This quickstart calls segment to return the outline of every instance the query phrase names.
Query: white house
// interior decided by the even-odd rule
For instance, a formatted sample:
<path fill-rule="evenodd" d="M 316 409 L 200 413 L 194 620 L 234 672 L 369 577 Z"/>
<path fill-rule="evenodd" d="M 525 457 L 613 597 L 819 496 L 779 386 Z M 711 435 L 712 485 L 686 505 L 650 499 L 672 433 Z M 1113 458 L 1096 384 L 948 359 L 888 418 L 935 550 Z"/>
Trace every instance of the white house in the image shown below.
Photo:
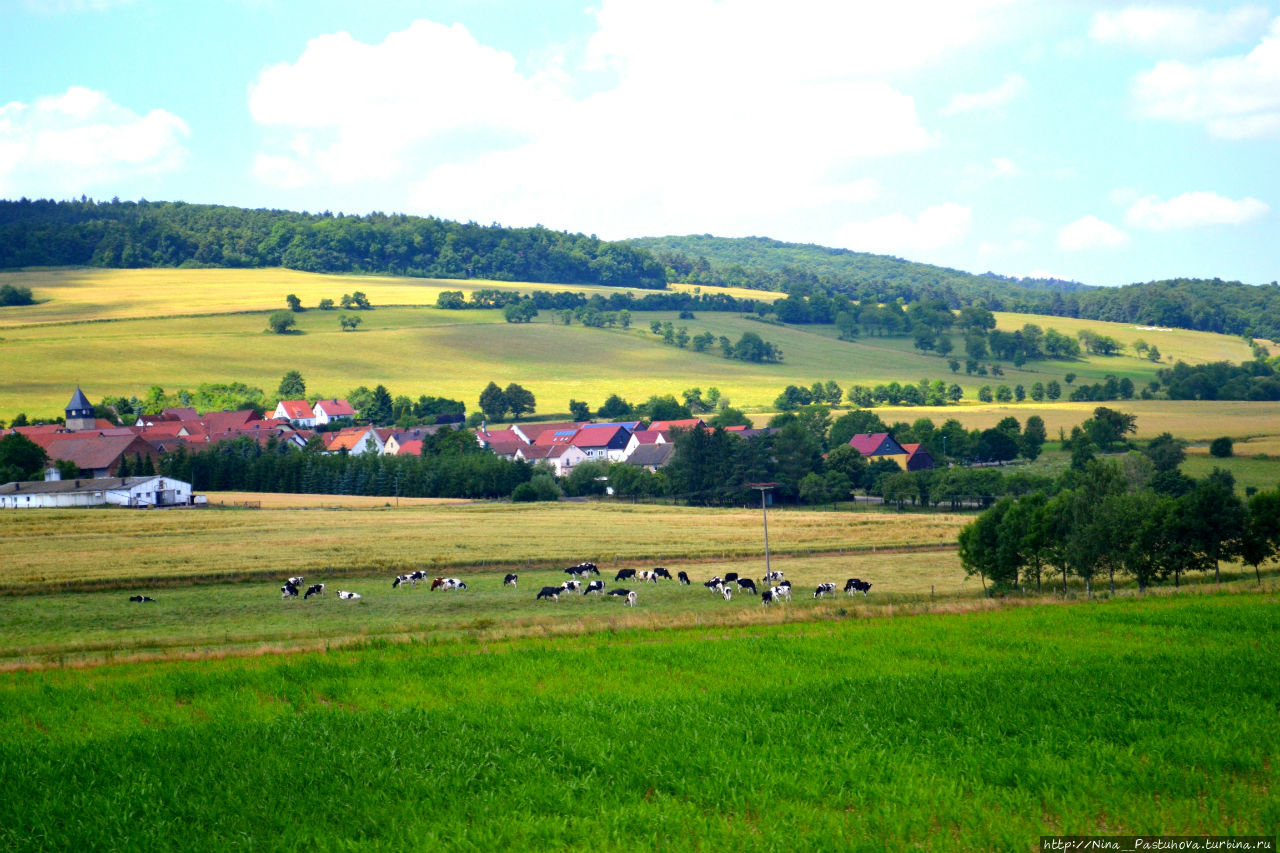
<path fill-rule="evenodd" d="M 153 475 L 149 476 L 118 478 L 79 479 L 7 483 L 0 487 L 0 508 L 50 508 L 113 505 L 132 507 L 176 506 L 193 504 L 191 484 L 168 477 Z"/>
<path fill-rule="evenodd" d="M 273 414 L 274 418 L 288 419 L 295 427 L 306 428 L 314 428 L 317 424 L 317 418 L 312 406 L 305 400 L 279 401 Z"/>
<path fill-rule="evenodd" d="M 312 408 L 314 416 L 314 425 L 325 425 L 337 420 L 353 421 L 357 413 L 346 399 L 328 399 L 318 400 Z"/>

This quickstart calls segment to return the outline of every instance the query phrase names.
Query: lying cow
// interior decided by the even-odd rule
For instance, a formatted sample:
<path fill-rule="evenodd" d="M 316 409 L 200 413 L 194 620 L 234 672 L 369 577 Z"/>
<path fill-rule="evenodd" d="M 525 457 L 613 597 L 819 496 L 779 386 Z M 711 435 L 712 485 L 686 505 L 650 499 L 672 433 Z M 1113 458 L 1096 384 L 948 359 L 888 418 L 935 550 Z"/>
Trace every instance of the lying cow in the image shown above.
<path fill-rule="evenodd" d="M 324 595 L 325 584 L 324 583 L 310 585 L 304 595 L 304 600 L 309 598 L 313 595 Z"/>
<path fill-rule="evenodd" d="M 133 595 L 128 599 L 132 602 L 140 603 L 149 602 L 153 602 L 156 600 L 146 595 Z"/>
<path fill-rule="evenodd" d="M 629 590 L 620 588 L 616 588 L 605 593 L 610 596 L 626 597 L 635 595 L 635 593 Z"/>
<path fill-rule="evenodd" d="M 338 597 L 342 600 L 357 600 L 363 597 L 358 593 L 349 591 L 339 590 L 338 593 Z"/>
<path fill-rule="evenodd" d="M 837 584 L 830 582 L 825 582 L 818 585 L 815 590 L 813 597 L 816 599 L 824 597 L 827 593 L 834 593 Z"/>
<path fill-rule="evenodd" d="M 536 600 L 547 598 L 558 602 L 559 595 L 565 590 L 561 587 L 557 586 L 547 586 L 542 588 L 536 597 Z"/>
<path fill-rule="evenodd" d="M 615 576 L 615 582 L 617 582 L 636 577 L 636 569 L 625 568 L 619 570 Z"/>
<path fill-rule="evenodd" d="M 518 575 L 514 573 L 509 573 L 505 575 L 503 583 L 504 586 L 509 585 L 514 587 L 517 586 L 518 579 Z"/>
<path fill-rule="evenodd" d="M 605 585 L 603 580 L 594 580 L 589 582 L 583 591 L 583 596 L 593 592 L 603 593 Z"/>

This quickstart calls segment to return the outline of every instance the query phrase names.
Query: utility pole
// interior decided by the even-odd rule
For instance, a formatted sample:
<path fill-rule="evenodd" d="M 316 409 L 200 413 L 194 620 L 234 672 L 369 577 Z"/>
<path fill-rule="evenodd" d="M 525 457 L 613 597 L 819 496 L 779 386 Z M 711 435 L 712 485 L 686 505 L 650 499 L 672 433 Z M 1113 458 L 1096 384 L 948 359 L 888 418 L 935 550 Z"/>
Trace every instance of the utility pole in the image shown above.
<path fill-rule="evenodd" d="M 766 565 L 766 573 L 765 577 L 769 578 L 771 571 L 770 555 L 768 538 L 766 493 L 776 487 L 777 483 L 750 483 L 749 486 L 761 492 L 763 522 Z"/>

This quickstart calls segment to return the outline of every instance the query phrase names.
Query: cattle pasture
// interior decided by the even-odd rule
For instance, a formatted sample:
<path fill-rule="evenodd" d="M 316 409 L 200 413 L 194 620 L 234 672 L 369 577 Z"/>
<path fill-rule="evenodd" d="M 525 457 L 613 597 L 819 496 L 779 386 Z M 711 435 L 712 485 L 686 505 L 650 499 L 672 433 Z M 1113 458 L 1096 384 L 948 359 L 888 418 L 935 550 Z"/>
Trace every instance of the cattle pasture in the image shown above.
<path fill-rule="evenodd" d="M 1043 834 L 1259 834 L 1280 826 L 1280 731 L 1274 719 L 1280 696 L 1280 610 L 1274 592 L 1165 595 L 965 613 L 647 630 L 631 623 L 566 637 L 387 644 L 375 638 L 359 648 L 290 656 L 166 662 L 0 674 L 0 845 L 5 849 L 181 849 L 682 850 L 1036 849 Z"/>

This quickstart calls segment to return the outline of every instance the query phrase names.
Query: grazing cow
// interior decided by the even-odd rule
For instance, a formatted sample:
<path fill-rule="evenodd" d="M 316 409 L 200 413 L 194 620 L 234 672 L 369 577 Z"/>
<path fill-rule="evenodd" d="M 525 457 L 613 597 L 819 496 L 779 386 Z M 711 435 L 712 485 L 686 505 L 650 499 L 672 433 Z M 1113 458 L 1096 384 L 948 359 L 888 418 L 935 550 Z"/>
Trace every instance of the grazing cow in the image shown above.
<path fill-rule="evenodd" d="M 446 578 L 441 577 L 437 577 L 432 580 L 430 587 L 430 591 L 434 591 L 442 586 Z"/>
<path fill-rule="evenodd" d="M 753 580 L 749 578 L 739 578 L 737 581 L 739 588 L 744 591 L 748 591 L 753 594 L 757 594 L 757 588 Z"/>
<path fill-rule="evenodd" d="M 296 587 L 300 587 L 305 580 L 305 576 L 298 576 L 296 577 L 292 577 L 287 580 L 287 583 L 292 585 Z"/>
<path fill-rule="evenodd" d="M 518 579 L 518 575 L 514 573 L 507 573 L 504 578 L 504 586 L 508 585 L 517 586 Z"/>
<path fill-rule="evenodd" d="M 637 595 L 635 591 L 630 591 L 627 595 L 625 601 L 625 605 L 631 607 L 635 607 L 637 600 Z"/>
<path fill-rule="evenodd" d="M 325 584 L 324 583 L 310 585 L 304 595 L 304 600 L 314 595 L 324 595 Z"/>
<path fill-rule="evenodd" d="M 723 579 L 718 576 L 716 576 L 708 581 L 703 583 L 704 586 L 710 590 L 718 590 L 723 583 Z"/>
<path fill-rule="evenodd" d="M 342 600 L 357 600 L 363 598 L 359 593 L 340 590 L 338 593 L 338 597 Z"/>
<path fill-rule="evenodd" d="M 774 601 L 774 597 L 772 589 L 766 589 L 761 595 L 762 606 L 770 606 Z"/>
<path fill-rule="evenodd" d="M 735 582 L 739 579 L 739 574 L 735 572 L 728 572 L 724 577 L 724 582 L 727 583 Z"/>
<path fill-rule="evenodd" d="M 595 580 L 589 582 L 583 591 L 583 595 L 584 595 L 594 592 L 598 592 L 603 593 L 605 584 L 602 580 Z"/>
<path fill-rule="evenodd" d="M 652 571 L 655 578 L 661 578 L 671 580 L 672 576 L 666 568 L 662 567 L 655 567 Z"/>
<path fill-rule="evenodd" d="M 685 571 L 678 571 L 677 578 L 680 584 L 685 585 L 690 585 L 690 579 L 688 575 Z"/>
<path fill-rule="evenodd" d="M 467 589 L 467 585 L 459 579 L 455 578 L 443 578 L 440 588 L 444 590 L 449 590 L 458 589 L 463 590 Z"/>
<path fill-rule="evenodd" d="M 791 602 L 791 590 L 790 586 L 775 586 L 770 589 L 774 601 L 784 599 Z"/>
<path fill-rule="evenodd" d="M 732 598 L 732 588 L 727 585 L 723 585 L 720 590 L 722 597 L 725 601 L 730 601 Z"/>
<path fill-rule="evenodd" d="M 561 587 L 548 586 L 542 588 L 540 592 L 536 595 L 536 600 L 548 598 L 557 602 L 559 595 L 565 590 Z"/>
<path fill-rule="evenodd" d="M 615 576 L 615 582 L 617 582 L 636 577 L 636 569 L 625 568 L 619 570 Z"/>
<path fill-rule="evenodd" d="M 784 573 L 778 570 L 771 570 L 766 572 L 766 574 L 762 580 L 766 583 L 772 581 L 781 581 Z"/>
<path fill-rule="evenodd" d="M 789 594 L 792 586 L 791 581 L 787 580 L 782 580 L 776 585 L 786 589 Z"/>
<path fill-rule="evenodd" d="M 582 586 L 581 581 L 575 580 L 570 580 L 564 582 L 561 586 L 562 589 L 567 592 L 571 592 L 578 591 Z"/>
<path fill-rule="evenodd" d="M 422 581 L 426 579 L 426 573 L 421 570 L 416 570 L 408 575 L 408 579 L 413 586 L 416 586 L 417 582 Z"/>
<path fill-rule="evenodd" d="M 282 599 L 295 598 L 299 595 L 298 587 L 290 581 L 288 581 L 281 587 Z"/>
<path fill-rule="evenodd" d="M 870 589 L 872 584 L 857 578 L 851 578 L 846 583 L 844 590 L 847 594 L 851 596 L 856 592 L 860 591 L 866 596 Z"/>
<path fill-rule="evenodd" d="M 655 571 L 649 570 L 639 570 L 635 576 L 638 581 L 645 582 L 650 582 L 657 583 L 659 576 Z"/>
<path fill-rule="evenodd" d="M 816 599 L 823 597 L 828 593 L 834 593 L 837 584 L 830 582 L 826 582 L 818 585 L 815 590 L 814 597 Z"/>
<path fill-rule="evenodd" d="M 393 589 L 399 587 L 400 585 L 409 583 L 411 580 L 411 575 L 397 575 L 393 582 Z"/>
<path fill-rule="evenodd" d="M 128 599 L 132 602 L 142 603 L 147 602 L 153 602 L 156 600 L 146 595 L 133 595 Z"/>
<path fill-rule="evenodd" d="M 632 594 L 632 591 L 621 588 L 616 588 L 605 593 L 610 596 L 614 596 L 625 597 Z"/>

